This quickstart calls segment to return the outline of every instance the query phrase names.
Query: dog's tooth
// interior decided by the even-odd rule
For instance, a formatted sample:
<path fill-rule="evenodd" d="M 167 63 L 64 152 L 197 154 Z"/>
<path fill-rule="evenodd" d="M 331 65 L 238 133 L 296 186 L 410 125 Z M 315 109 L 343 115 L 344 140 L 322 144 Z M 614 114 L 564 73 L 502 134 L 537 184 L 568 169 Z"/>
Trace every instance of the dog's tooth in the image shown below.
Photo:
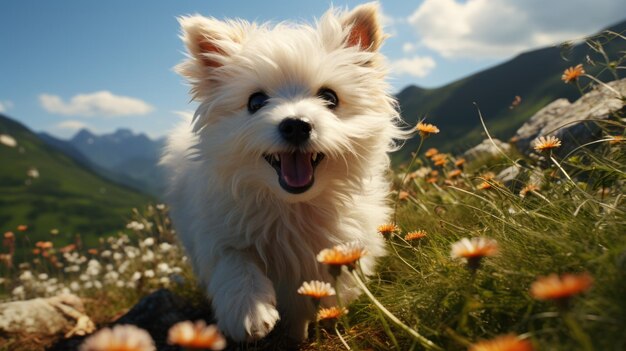
<path fill-rule="evenodd" d="M 318 153 L 313 153 L 312 158 L 313 162 L 314 162 L 316 161 L 318 157 Z"/>
<path fill-rule="evenodd" d="M 279 162 L 280 160 L 280 158 L 278 154 L 273 154 L 273 157 L 275 161 Z"/>

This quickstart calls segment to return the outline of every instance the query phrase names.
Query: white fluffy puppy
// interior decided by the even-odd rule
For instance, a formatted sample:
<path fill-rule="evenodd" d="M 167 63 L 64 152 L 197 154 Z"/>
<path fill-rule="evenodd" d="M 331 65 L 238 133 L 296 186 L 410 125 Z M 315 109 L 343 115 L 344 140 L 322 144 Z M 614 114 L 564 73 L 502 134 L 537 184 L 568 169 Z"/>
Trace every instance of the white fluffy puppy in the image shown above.
<path fill-rule="evenodd" d="M 365 273 L 372 273 L 376 258 L 385 253 L 383 240 L 376 232 L 377 226 L 389 220 L 390 208 L 386 198 L 390 186 L 385 176 L 389 163 L 388 152 L 394 148 L 394 141 L 405 136 L 398 126 L 400 121 L 394 100 L 388 93 L 383 56 L 378 52 L 384 38 L 378 17 L 378 5 L 366 4 L 347 12 L 331 9 L 313 26 L 287 23 L 258 25 L 240 20 L 222 21 L 197 15 L 181 18 L 182 37 L 190 53 L 176 70 L 190 81 L 193 99 L 200 103 L 193 120 L 180 127 L 170 135 L 162 163 L 169 172 L 169 192 L 167 197 L 173 220 L 200 282 L 211 299 L 219 327 L 233 339 L 241 341 L 262 338 L 271 331 L 279 319 L 283 320 L 289 337 L 298 340 L 305 338 L 308 321 L 314 318 L 314 307 L 310 299 L 296 293 L 303 282 L 312 280 L 333 281 L 327 269 L 315 260 L 321 249 L 356 240 L 366 247 L 368 255 L 360 261 Z M 346 274 L 341 274 L 342 296 L 346 302 L 359 294 Z"/>

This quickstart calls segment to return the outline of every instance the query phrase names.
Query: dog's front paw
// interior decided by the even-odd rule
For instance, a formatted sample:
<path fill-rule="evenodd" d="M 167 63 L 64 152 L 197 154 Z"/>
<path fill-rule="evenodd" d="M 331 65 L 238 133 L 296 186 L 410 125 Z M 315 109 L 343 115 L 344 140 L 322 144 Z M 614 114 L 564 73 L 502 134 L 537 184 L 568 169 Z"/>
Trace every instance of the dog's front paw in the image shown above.
<path fill-rule="evenodd" d="M 252 341 L 260 339 L 266 336 L 274 327 L 280 318 L 278 312 L 274 304 L 258 303 L 250 309 L 244 319 L 244 325 L 246 333 L 246 341 Z"/>
<path fill-rule="evenodd" d="M 236 341 L 251 341 L 258 340 L 266 336 L 274 327 L 280 318 L 277 310 L 275 301 L 270 299 L 259 299 L 249 295 L 244 301 L 232 299 L 229 304 L 215 307 L 218 313 L 218 327 L 227 335 Z"/>

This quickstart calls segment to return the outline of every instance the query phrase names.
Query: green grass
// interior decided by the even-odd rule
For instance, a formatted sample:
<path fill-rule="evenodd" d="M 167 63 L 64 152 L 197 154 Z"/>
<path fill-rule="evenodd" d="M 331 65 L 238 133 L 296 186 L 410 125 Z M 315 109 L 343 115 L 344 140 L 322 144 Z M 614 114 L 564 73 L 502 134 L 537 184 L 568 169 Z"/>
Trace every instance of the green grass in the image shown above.
<path fill-rule="evenodd" d="M 452 183 L 444 184 L 442 178 L 435 184 L 428 184 L 422 179 L 416 179 L 401 188 L 412 196 L 399 207 L 398 222 L 404 233 L 418 229 L 426 230 L 428 237 L 408 244 L 399 234 L 387 241 L 392 254 L 381 262 L 378 276 L 370 281 L 371 292 L 396 316 L 445 350 L 461 350 L 480 339 L 489 339 L 501 334 L 514 333 L 530 340 L 537 350 L 584 350 L 584 339 L 590 338 L 593 350 L 626 350 L 626 302 L 624 298 L 626 290 L 626 202 L 624 196 L 626 185 L 626 143 L 611 144 L 604 142 L 594 150 L 582 149 L 572 159 L 556 161 L 564 168 L 561 172 L 554 163 L 547 169 L 541 169 L 530 160 L 526 160 L 530 166 L 521 167 L 522 178 L 528 178 L 532 172 L 541 174 L 542 185 L 537 195 L 519 196 L 519 190 L 524 184 L 497 185 L 487 190 L 479 190 L 476 185 L 483 181 L 480 175 L 487 171 L 497 171 L 513 163 L 495 160 L 479 165 L 470 165 L 462 177 Z M 529 292 L 531 284 L 541 275 L 589 272 L 595 280 L 592 289 L 572 299 L 570 309 L 564 312 L 553 302 L 535 300 Z M 392 337 L 381 332 L 383 324 L 369 299 L 362 298 L 352 308 L 352 326 L 357 330 L 372 331 L 367 336 L 354 333 L 352 342 L 363 348 L 392 349 Z M 482 267 L 473 275 L 463 261 L 451 257 L 451 245 L 462 238 L 485 237 L 498 240 L 500 255 L 484 258 Z M 422 349 L 408 334 L 398 329 L 392 329 L 401 350 Z M 572 321 L 581 328 L 582 332 L 575 332 Z M 623 123 L 618 129 L 624 134 Z M 439 169 L 444 175 L 449 169 Z M 426 166 L 430 161 L 420 160 Z"/>
<path fill-rule="evenodd" d="M 18 123 L 0 115 L 0 133 L 11 135 L 18 143 L 17 147 L 11 148 L 0 144 L 0 157 L 2 164 L 0 171 L 0 222 L 2 231 L 15 231 L 17 226 L 23 224 L 28 225 L 29 230 L 20 235 L 27 235 L 31 241 L 50 240 L 50 229 L 57 228 L 61 234 L 55 239 L 59 244 L 66 244 L 74 241 L 76 235 L 82 235 L 85 241 L 95 243 L 100 235 L 113 233 L 123 225 L 133 207 L 140 207 L 154 200 L 151 197 L 105 180 L 91 171 L 79 165 L 61 153 L 47 146 L 32 132 Z M 36 168 L 41 175 L 37 178 L 29 178 L 26 174 L 30 168 Z"/>

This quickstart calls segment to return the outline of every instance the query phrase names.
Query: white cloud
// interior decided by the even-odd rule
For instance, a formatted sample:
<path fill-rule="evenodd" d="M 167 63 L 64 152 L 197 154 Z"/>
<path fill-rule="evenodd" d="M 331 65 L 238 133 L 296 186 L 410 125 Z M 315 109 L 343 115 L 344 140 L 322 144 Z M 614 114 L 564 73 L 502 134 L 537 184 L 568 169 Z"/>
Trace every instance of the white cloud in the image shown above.
<path fill-rule="evenodd" d="M 64 120 L 56 125 L 57 130 L 58 129 L 76 131 L 74 130 L 79 130 L 84 128 L 88 128 L 87 124 L 81 121 L 75 120 Z"/>
<path fill-rule="evenodd" d="M 136 98 L 115 95 L 108 91 L 99 91 L 88 94 L 78 94 L 71 98 L 68 102 L 64 102 L 62 98 L 56 95 L 46 94 L 41 94 L 39 97 L 40 104 L 49 113 L 71 116 L 104 116 L 109 117 L 135 115 L 143 115 L 151 112 L 154 108 L 146 102 Z"/>
<path fill-rule="evenodd" d="M 626 3 L 622 0 L 547 0 L 425 0 L 408 19 L 420 38 L 422 44 L 445 57 L 476 58 L 505 58 L 527 50 L 550 45 L 592 34 L 600 29 L 624 19 L 626 12 Z"/>
<path fill-rule="evenodd" d="M 0 113 L 4 113 L 6 112 L 13 107 L 13 103 L 11 101 L 7 100 L 3 101 L 0 101 Z"/>
<path fill-rule="evenodd" d="M 391 62 L 391 66 L 392 70 L 395 75 L 407 74 L 413 76 L 420 77 L 424 77 L 430 73 L 436 66 L 436 62 L 432 57 L 424 56 L 415 56 L 411 58 L 405 58 L 401 59 Z"/>
<path fill-rule="evenodd" d="M 402 47 L 402 51 L 405 53 L 410 53 L 415 51 L 416 49 L 416 45 L 412 44 L 414 43 L 407 42 L 405 43 L 404 43 Z"/>

